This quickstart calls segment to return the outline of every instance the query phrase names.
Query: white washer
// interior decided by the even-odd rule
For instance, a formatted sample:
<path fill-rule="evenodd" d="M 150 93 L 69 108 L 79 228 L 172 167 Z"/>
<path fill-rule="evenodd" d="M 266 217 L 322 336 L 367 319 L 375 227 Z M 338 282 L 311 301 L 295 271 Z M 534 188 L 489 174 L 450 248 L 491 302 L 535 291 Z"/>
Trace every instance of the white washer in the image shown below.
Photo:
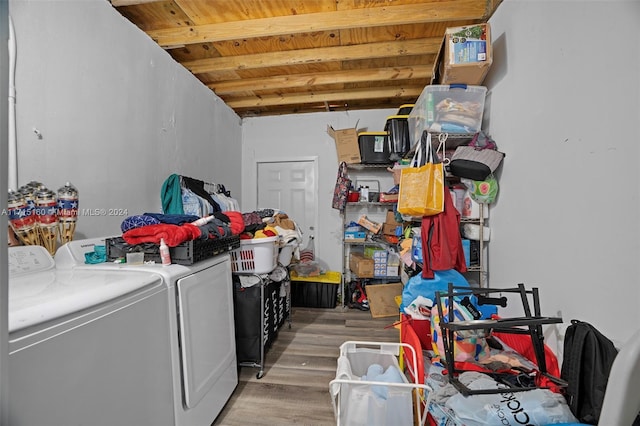
<path fill-rule="evenodd" d="M 162 276 L 167 289 L 168 313 L 168 326 L 165 330 L 171 342 L 171 369 L 165 373 L 172 375 L 174 422 L 175 426 L 187 426 L 210 425 L 220 412 L 238 384 L 238 373 L 236 357 L 233 300 L 233 286 L 231 278 L 231 267 L 229 254 L 225 253 L 189 266 L 173 264 L 168 266 L 156 265 L 132 265 L 108 263 L 89 265 L 84 264 L 85 253 L 94 251 L 95 245 L 105 245 L 105 238 L 72 241 L 59 249 L 56 255 L 56 263 L 66 265 L 76 271 L 84 270 L 131 271 L 141 271 Z"/>
<path fill-rule="evenodd" d="M 41 246 L 9 247 L 9 347 L 8 370 L 10 392 L 8 405 L 9 423 L 14 426 L 123 425 L 155 425 L 170 424 L 166 419 L 172 416 L 172 381 L 157 372 L 171 369 L 170 338 L 162 330 L 169 327 L 167 295 L 168 291 L 160 275 L 131 271 L 120 273 L 109 271 L 76 271 L 58 269 L 48 252 Z"/>

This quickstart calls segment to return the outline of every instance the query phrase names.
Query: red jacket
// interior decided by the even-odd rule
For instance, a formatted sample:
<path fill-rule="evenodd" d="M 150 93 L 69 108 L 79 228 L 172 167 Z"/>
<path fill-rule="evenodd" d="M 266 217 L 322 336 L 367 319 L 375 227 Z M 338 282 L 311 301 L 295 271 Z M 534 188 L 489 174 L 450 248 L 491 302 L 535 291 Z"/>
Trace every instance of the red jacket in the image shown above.
<path fill-rule="evenodd" d="M 460 233 L 460 214 L 452 202 L 449 191 L 445 188 L 444 195 L 444 212 L 433 216 L 426 216 L 422 218 L 421 234 L 422 238 L 423 265 L 422 278 L 434 278 L 434 271 L 454 269 L 461 273 L 463 273 L 467 271 Z"/>

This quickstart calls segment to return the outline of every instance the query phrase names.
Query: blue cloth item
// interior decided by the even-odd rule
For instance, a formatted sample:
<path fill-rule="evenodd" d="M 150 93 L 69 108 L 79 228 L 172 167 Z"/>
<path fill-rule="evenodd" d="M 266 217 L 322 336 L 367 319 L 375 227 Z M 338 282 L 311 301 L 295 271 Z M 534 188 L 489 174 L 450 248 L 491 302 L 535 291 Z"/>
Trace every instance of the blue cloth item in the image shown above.
<path fill-rule="evenodd" d="M 143 226 L 149 225 L 156 224 L 160 223 L 160 221 L 153 217 L 145 215 L 136 215 L 125 218 L 121 224 L 121 229 L 123 233 L 129 230 Z"/>
<path fill-rule="evenodd" d="M 162 205 L 162 209 L 165 214 L 184 214 L 182 203 L 181 181 L 180 176 L 176 174 L 172 174 L 163 182 L 160 193 Z"/>
<path fill-rule="evenodd" d="M 364 381 L 375 381 L 391 383 L 403 383 L 401 372 L 396 366 L 390 365 L 385 372 L 382 366 L 374 363 L 369 366 L 367 370 L 367 374 L 360 379 Z M 380 385 L 372 385 L 371 388 L 372 392 L 380 399 L 386 400 L 388 396 L 388 387 Z"/>
<path fill-rule="evenodd" d="M 106 262 L 107 258 L 106 253 L 106 246 L 102 245 L 94 245 L 94 252 L 85 253 L 85 264 L 95 264 L 102 263 Z"/>
<path fill-rule="evenodd" d="M 144 213 L 145 216 L 149 216 L 157 220 L 161 223 L 179 225 L 186 223 L 190 223 L 195 221 L 199 219 L 199 216 L 180 214 L 172 214 L 150 213 Z"/>

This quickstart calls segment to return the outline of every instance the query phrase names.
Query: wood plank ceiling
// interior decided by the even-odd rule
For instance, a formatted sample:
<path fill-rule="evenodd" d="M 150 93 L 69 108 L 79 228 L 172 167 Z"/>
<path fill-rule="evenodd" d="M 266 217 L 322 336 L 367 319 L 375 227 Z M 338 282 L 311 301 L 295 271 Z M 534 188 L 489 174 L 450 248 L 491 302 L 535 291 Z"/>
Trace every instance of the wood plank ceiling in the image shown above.
<path fill-rule="evenodd" d="M 144 31 L 174 58 L 223 99 L 240 117 L 326 111 L 378 108 L 396 108 L 403 104 L 415 102 L 425 85 L 430 83 L 434 62 L 446 28 L 486 22 L 503 0 L 140 0 L 111 0 L 112 6 L 127 19 Z"/>

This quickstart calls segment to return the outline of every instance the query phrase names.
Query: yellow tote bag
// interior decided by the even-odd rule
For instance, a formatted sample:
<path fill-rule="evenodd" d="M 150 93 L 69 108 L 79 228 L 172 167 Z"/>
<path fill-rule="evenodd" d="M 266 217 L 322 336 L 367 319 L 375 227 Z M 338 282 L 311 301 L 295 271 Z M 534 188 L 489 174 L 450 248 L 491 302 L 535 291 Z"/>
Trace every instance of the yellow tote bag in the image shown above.
<path fill-rule="evenodd" d="M 410 166 L 401 170 L 397 211 L 402 214 L 415 217 L 430 216 L 441 213 L 444 209 L 444 166 L 442 162 L 436 163 L 431 142 L 431 135 L 425 131 L 427 135 L 418 145 Z M 426 159 L 423 159 L 423 151 L 427 151 Z"/>

